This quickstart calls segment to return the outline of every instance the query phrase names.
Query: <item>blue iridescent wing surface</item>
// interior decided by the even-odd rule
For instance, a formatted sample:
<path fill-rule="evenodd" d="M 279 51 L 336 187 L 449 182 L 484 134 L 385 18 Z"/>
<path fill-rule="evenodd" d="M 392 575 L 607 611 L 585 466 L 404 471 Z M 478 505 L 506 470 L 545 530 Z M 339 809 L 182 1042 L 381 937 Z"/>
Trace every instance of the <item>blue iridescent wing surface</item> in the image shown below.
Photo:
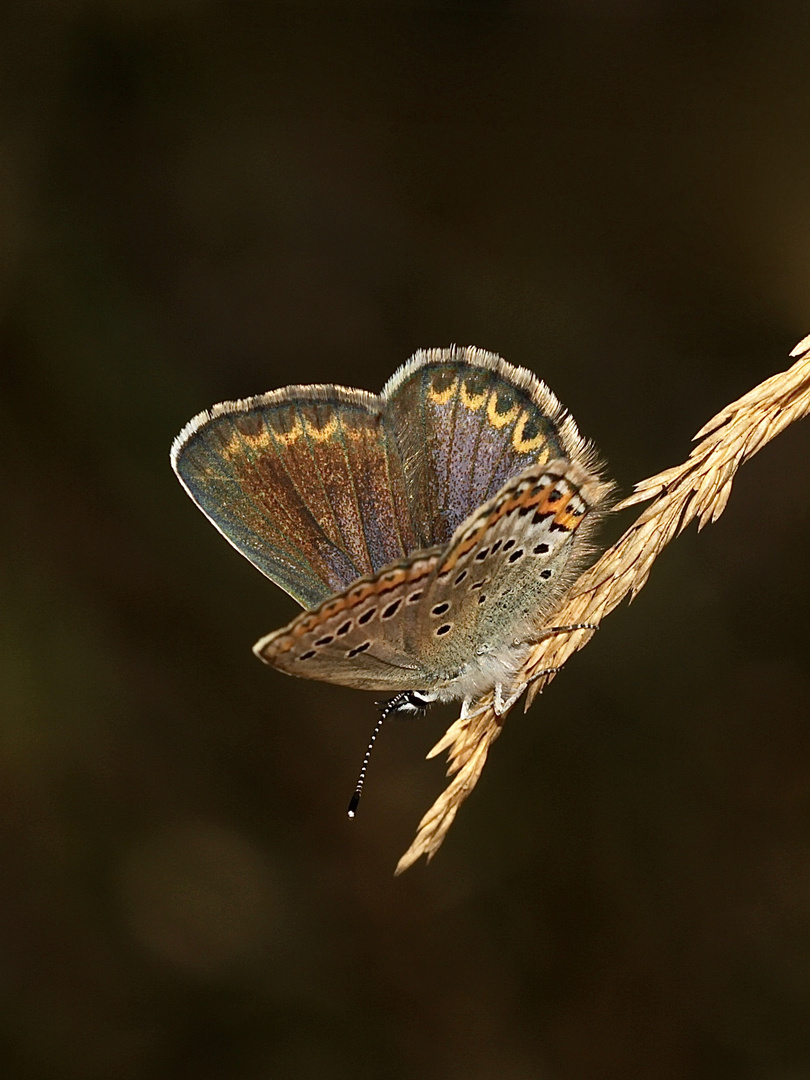
<path fill-rule="evenodd" d="M 184 487 L 214 525 L 254 565 L 307 608 L 313 606 L 365 574 L 374 572 L 417 546 L 405 492 L 404 475 L 397 445 L 384 422 L 380 397 L 333 386 L 299 386 L 239 402 L 225 403 L 193 419 L 174 442 L 171 462 Z"/>
<path fill-rule="evenodd" d="M 457 527 L 472 513 L 501 489 L 508 479 L 533 464 L 558 459 L 577 460 L 589 466 L 594 455 L 579 434 L 573 421 L 550 390 L 528 370 L 509 365 L 497 356 L 475 348 L 452 348 L 420 351 L 392 377 L 383 392 L 386 421 L 395 434 L 403 461 L 412 518 L 423 547 L 447 543 Z"/>

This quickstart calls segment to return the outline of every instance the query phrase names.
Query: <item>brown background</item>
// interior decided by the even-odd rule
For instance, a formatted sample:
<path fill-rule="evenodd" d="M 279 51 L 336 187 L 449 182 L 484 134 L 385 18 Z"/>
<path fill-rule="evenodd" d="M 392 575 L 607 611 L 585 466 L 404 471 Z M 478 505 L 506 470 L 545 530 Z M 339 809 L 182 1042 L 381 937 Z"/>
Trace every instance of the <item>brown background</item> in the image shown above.
<path fill-rule="evenodd" d="M 713 412 L 786 364 L 788 351 L 810 328 L 810 17 L 807 4 L 600 0 L 547 3 L 232 4 L 191 0 L 9 3 L 0 17 L 0 876 L 0 1061 L 3 1076 L 23 1080 L 309 1080 L 603 1080 L 799 1080 L 810 1075 L 809 426 L 796 425 L 743 469 L 721 523 L 672 545 L 634 606 L 620 608 L 529 713 L 512 715 L 481 782 L 433 864 L 393 880 L 392 867 L 442 783 L 442 763 L 421 760 L 453 715 L 448 708 L 384 731 L 357 823 L 344 812 L 374 715 L 373 696 L 289 680 L 257 664 L 249 647 L 297 608 L 225 544 L 184 495 L 167 466 L 171 437 L 200 408 L 295 381 L 336 381 L 375 390 L 416 347 L 475 343 L 532 368 L 551 385 L 603 453 L 622 488 L 685 457 L 691 436 Z M 629 513 L 606 525 L 609 540 L 633 518 Z"/>

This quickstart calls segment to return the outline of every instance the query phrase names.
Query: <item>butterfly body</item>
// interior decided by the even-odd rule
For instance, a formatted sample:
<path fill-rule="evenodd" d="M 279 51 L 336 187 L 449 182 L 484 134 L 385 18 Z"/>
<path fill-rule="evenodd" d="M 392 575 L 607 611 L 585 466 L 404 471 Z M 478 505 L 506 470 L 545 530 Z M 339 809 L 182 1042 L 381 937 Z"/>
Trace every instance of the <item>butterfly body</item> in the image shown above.
<path fill-rule="evenodd" d="M 379 397 L 339 387 L 293 387 L 241 402 L 227 403 L 192 420 L 174 443 L 172 461 L 182 483 L 211 520 L 244 555 L 309 609 L 285 627 L 261 639 L 254 648 L 261 659 L 287 673 L 354 687 L 400 693 L 419 690 L 425 700 L 471 699 L 493 688 L 506 697 L 522 660 L 583 563 L 589 537 L 608 490 L 593 467 L 593 454 L 551 392 L 530 374 L 478 349 L 448 349 L 419 353 L 391 379 Z"/>

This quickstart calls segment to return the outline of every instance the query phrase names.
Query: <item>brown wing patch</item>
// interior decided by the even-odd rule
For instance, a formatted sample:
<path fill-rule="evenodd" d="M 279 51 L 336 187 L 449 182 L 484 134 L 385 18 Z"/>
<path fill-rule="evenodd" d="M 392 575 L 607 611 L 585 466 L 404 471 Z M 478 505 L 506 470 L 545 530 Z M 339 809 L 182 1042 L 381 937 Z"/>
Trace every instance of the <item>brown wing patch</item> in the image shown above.
<path fill-rule="evenodd" d="M 311 611 L 302 614 L 285 627 L 266 636 L 254 648 L 254 652 L 266 663 L 289 670 L 291 661 L 313 658 L 307 654 L 314 649 L 313 656 L 321 649 L 339 644 L 347 654 L 357 647 L 351 643 L 353 632 L 367 625 L 375 615 L 385 615 L 386 619 L 393 618 L 401 603 L 407 603 L 425 580 L 433 571 L 439 556 L 437 552 L 422 552 L 412 559 L 395 565 L 376 576 L 362 579 L 346 591 L 330 599 Z M 345 645 L 336 641 L 345 637 Z"/>

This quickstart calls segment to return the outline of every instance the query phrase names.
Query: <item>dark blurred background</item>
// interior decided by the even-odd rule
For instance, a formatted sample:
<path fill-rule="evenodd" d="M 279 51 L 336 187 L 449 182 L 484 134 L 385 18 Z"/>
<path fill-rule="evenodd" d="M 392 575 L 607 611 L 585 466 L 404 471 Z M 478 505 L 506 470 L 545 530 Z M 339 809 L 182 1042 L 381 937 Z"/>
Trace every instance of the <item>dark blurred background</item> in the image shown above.
<path fill-rule="evenodd" d="M 417 347 L 476 344 L 529 367 L 548 382 L 599 447 L 621 489 L 687 456 L 691 436 L 716 410 L 789 363 L 787 353 L 810 328 L 810 8 L 804 3 L 559 0 L 555 3 L 230 3 L 200 0 L 74 0 L 7 4 L 0 16 L 0 597 L 0 1074 L 15 1080 L 324 1080 L 681 1080 L 798 1080 L 810 1076 L 810 629 L 810 425 L 796 424 L 742 469 L 724 518 L 699 536 L 693 528 L 663 554 L 639 600 L 618 610 L 525 717 L 517 710 L 436 860 L 394 880 L 391 871 L 443 782 L 443 763 L 422 759 L 454 714 L 448 707 L 383 732 L 357 822 L 344 812 L 375 715 L 372 695 L 286 679 L 253 659 L 252 642 L 296 614 L 297 606 L 233 551 L 189 502 L 168 467 L 171 438 L 202 407 L 295 382 L 335 381 L 376 390 Z M 607 522 L 606 542 L 634 519 L 630 511 Z"/>

